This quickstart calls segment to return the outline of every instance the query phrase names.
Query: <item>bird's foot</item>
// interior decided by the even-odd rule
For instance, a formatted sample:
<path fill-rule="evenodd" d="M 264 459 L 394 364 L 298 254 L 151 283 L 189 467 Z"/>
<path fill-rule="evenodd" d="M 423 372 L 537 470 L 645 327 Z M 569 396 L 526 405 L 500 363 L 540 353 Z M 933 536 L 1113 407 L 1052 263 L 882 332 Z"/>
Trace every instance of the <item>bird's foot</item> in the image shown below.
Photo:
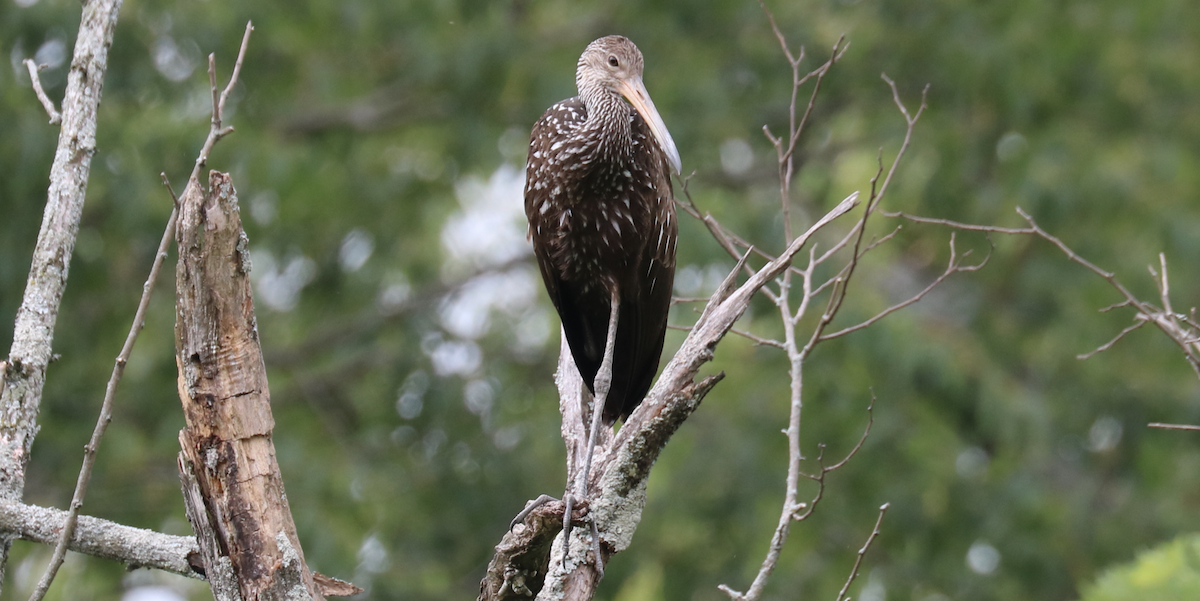
<path fill-rule="evenodd" d="M 562 559 L 562 564 L 565 568 L 570 552 L 571 532 L 573 528 L 574 499 L 569 493 L 563 496 L 565 505 L 563 530 L 564 536 Z M 597 524 L 594 516 L 589 512 L 584 518 L 588 522 L 590 529 L 591 546 L 594 554 L 596 568 L 598 576 L 598 580 L 604 577 L 604 567 L 601 553 L 600 538 Z M 584 510 L 588 509 L 584 500 Z"/>
<path fill-rule="evenodd" d="M 597 583 L 604 578 L 604 564 L 601 553 L 600 540 L 597 523 L 594 516 L 589 515 L 589 520 L 591 531 L 592 548 L 594 553 L 597 576 Z"/>
<path fill-rule="evenodd" d="M 543 494 L 534 500 L 530 501 L 523 510 L 516 515 L 510 523 L 509 531 L 513 530 L 517 524 L 523 523 L 528 516 L 535 510 L 548 503 L 553 502 L 558 502 L 559 499 Z M 567 512 L 569 516 L 569 508 Z"/>

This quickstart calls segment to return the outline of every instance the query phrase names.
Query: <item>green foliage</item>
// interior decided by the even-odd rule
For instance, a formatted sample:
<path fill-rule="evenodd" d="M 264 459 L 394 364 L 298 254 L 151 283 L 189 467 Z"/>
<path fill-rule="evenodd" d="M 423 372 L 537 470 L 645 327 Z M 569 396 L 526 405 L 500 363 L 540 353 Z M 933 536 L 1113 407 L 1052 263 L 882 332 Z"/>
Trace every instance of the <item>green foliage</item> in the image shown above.
<path fill-rule="evenodd" d="M 180 191 L 208 126 L 209 96 L 204 57 L 215 52 L 221 80 L 228 74 L 247 19 L 257 26 L 228 118 L 237 131 L 218 145 L 209 166 L 234 174 L 253 251 L 259 325 L 269 365 L 279 458 L 307 557 L 315 569 L 368 587 L 372 598 L 469 598 L 508 521 L 528 498 L 563 489 L 563 456 L 552 380 L 558 327 L 526 254 L 515 252 L 515 266 L 492 247 L 462 256 L 442 243 L 448 229 L 522 234 L 518 177 L 529 127 L 547 105 L 573 94 L 574 63 L 589 40 L 612 32 L 630 36 L 646 54 L 646 84 L 676 139 L 697 205 L 768 251 L 783 247 L 775 162 L 760 128 L 786 129 L 790 73 L 767 22 L 754 0 L 677 3 L 447 0 L 391 3 L 359 0 L 235 3 L 126 2 L 111 53 L 88 198 L 56 339 L 25 500 L 64 507 L 112 365 L 171 207 L 157 174 L 164 171 Z M 877 398 L 873 433 L 856 459 L 829 477 L 824 500 L 811 520 L 797 525 L 767 592 L 773 598 L 834 599 L 883 502 L 892 507 L 851 596 L 857 599 L 1070 599 L 1104 567 L 1194 527 L 1200 451 L 1190 434 L 1145 429 L 1148 421 L 1200 422 L 1196 377 L 1168 340 L 1147 327 L 1086 362 L 1076 360 L 1131 323 L 1129 310 L 1096 311 L 1119 300 L 1111 288 L 1040 240 L 962 235 L 959 249 L 993 257 L 981 272 L 957 276 L 914 307 L 818 349 L 805 370 L 804 465 L 815 470 L 819 442 L 838 458 L 859 440 L 872 390 Z M 894 78 L 911 109 L 929 83 L 929 105 L 884 209 L 1018 227 L 1017 206 L 1146 299 L 1157 295 L 1144 267 L 1166 252 L 1178 309 L 1200 299 L 1200 148 L 1198 3 L 1178 0 L 985 3 L 848 0 L 769 3 L 794 48 L 805 45 L 814 68 L 843 33 L 852 46 L 827 79 L 803 141 L 794 195 L 796 227 L 803 227 L 853 190 L 867 190 L 881 148 L 886 162 L 898 149 L 904 123 L 878 73 Z M 712 368 L 728 375 L 666 448 L 650 482 L 648 505 L 632 547 L 611 562 L 599 598 L 720 599 L 719 583 L 744 589 L 759 566 L 779 511 L 785 466 L 786 360 L 777 352 L 732 336 L 720 345 Z M 18 58 L 64 56 L 41 75 L 51 97 L 60 99 L 79 11 L 77 2 L 0 2 L 0 44 L 11 58 L 0 79 L 0 341 L 9 340 L 41 214 L 56 135 L 33 96 Z M 181 419 L 174 387 L 172 277 L 167 269 L 123 382 L 84 512 L 135 525 L 186 533 L 173 465 Z M 913 293 L 940 272 L 948 255 L 945 229 L 906 223 L 861 265 L 837 328 L 850 325 Z M 706 294 L 733 263 L 698 223 L 683 220 L 680 244 L 680 294 Z M 78 562 L 51 595 L 115 600 L 139 578 L 103 561 Z M 4 598 L 23 596 L 45 562 L 41 547 L 17 543 Z M 766 337 L 781 334 L 771 304 L 760 300 L 739 326 Z M 881 217 L 871 225 L 878 238 L 899 224 Z M 681 306 L 672 323 L 691 322 Z"/>
<path fill-rule="evenodd" d="M 1146 599 L 1154 599 L 1163 601 L 1193 599 L 1200 597 L 1200 535 L 1191 534 L 1181 536 L 1160 546 L 1141 552 L 1132 562 L 1108 569 L 1094 582 L 1083 587 L 1082 601 L 1138 601 Z"/>

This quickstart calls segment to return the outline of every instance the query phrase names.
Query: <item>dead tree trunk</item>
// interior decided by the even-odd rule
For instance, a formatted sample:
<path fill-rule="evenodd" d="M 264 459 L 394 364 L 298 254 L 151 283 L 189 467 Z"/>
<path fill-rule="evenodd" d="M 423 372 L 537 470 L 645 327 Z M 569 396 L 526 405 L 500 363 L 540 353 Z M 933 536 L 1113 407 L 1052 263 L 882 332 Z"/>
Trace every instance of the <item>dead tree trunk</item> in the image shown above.
<path fill-rule="evenodd" d="M 210 580 L 231 568 L 243 601 L 322 598 L 304 560 L 284 491 L 272 440 L 273 420 L 269 404 L 269 391 L 257 330 L 250 287 L 248 241 L 241 226 L 235 190 L 228 175 L 212 171 L 207 192 L 194 181 L 182 199 L 176 238 L 178 245 L 176 337 L 179 393 L 188 426 L 180 433 L 182 478 L 193 476 L 198 494 L 185 490 L 189 515 L 200 538 Z M 215 548 L 204 549 L 206 529 L 215 535 Z"/>

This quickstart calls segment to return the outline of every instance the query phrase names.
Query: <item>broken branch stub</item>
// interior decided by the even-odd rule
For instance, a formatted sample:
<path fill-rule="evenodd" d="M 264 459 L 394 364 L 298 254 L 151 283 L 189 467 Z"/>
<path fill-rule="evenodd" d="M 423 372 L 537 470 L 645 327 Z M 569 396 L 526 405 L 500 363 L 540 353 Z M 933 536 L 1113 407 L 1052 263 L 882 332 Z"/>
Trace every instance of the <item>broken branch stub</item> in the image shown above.
<path fill-rule="evenodd" d="M 176 238 L 178 246 L 176 339 L 179 393 L 188 427 L 181 432 L 182 460 L 190 463 L 201 493 L 203 507 L 189 508 L 189 514 L 211 521 L 222 555 L 229 557 L 243 600 L 322 598 L 303 559 L 272 443 L 273 420 L 270 408 L 268 384 L 258 336 L 250 286 L 248 241 L 241 225 L 236 194 L 229 174 L 211 172 L 207 193 L 199 183 L 191 181 L 182 200 Z"/>

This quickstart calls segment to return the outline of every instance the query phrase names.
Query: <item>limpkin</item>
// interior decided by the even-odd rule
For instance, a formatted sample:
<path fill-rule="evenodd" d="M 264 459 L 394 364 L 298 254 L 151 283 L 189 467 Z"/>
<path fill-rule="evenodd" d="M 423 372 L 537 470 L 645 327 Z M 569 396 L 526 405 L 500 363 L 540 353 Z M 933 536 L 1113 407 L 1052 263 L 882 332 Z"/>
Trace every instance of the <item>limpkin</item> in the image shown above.
<path fill-rule="evenodd" d="M 674 277 L 677 227 L 670 174 L 681 172 L 678 152 L 642 81 L 643 57 L 635 45 L 625 37 L 613 35 L 598 39 L 589 44 L 578 61 L 576 79 L 579 95 L 551 106 L 532 129 L 526 176 L 525 207 L 532 243 L 544 284 L 558 313 L 575 363 L 594 399 L 585 466 L 576 483 L 576 494 L 583 496 L 601 420 L 608 426 L 629 416 L 647 394 L 657 370 L 663 345 Z M 568 488 L 564 524 L 569 542 L 572 494 Z"/>

